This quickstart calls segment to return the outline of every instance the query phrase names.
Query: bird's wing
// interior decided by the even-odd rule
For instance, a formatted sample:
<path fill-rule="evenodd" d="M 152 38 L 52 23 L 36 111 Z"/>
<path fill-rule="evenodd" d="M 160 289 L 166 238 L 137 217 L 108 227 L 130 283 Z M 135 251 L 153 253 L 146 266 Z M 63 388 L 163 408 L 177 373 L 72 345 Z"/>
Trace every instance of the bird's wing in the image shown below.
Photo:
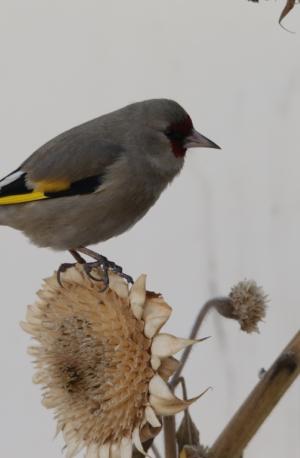
<path fill-rule="evenodd" d="M 79 194 L 86 194 L 94 192 L 100 188 L 103 182 L 103 176 L 100 174 L 94 176 L 90 176 L 73 182 L 67 179 L 63 180 L 62 179 L 54 180 L 51 178 L 35 182 L 31 181 L 27 184 L 26 179 L 29 174 L 21 170 L 17 170 L 0 181 L 0 205 L 9 205 L 29 202 L 46 199 L 78 195 Z"/>
<path fill-rule="evenodd" d="M 59 197 L 91 193 L 101 188 L 108 168 L 122 155 L 122 147 L 117 144 L 113 144 L 101 134 L 101 124 L 99 129 L 99 118 L 65 132 L 44 145 L 29 157 L 17 170 L 0 180 L 0 205 L 9 205 Z"/>

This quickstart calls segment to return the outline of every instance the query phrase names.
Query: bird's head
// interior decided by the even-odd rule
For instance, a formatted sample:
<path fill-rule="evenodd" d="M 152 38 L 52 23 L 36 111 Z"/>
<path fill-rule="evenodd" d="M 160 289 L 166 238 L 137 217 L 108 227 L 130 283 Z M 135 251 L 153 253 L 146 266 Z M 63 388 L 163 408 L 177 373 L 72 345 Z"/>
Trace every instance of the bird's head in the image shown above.
<path fill-rule="evenodd" d="M 220 149 L 218 145 L 207 138 L 195 130 L 191 118 L 188 114 L 177 102 L 167 99 L 152 99 L 130 105 L 135 122 L 131 125 L 140 127 L 134 132 L 134 136 L 139 145 L 139 151 L 148 156 L 152 163 L 165 170 L 169 168 L 170 170 L 181 169 L 187 149 L 197 147 L 215 148 Z"/>

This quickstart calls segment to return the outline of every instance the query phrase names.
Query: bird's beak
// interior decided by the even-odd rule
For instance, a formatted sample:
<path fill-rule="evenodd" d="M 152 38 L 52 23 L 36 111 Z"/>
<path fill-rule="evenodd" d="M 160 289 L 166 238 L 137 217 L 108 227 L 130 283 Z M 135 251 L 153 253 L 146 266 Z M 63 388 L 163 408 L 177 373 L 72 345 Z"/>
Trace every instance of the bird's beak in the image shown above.
<path fill-rule="evenodd" d="M 210 148 L 221 149 L 218 145 L 201 134 L 194 129 L 192 129 L 192 131 L 190 135 L 185 139 L 184 146 L 185 148 L 202 147 Z"/>

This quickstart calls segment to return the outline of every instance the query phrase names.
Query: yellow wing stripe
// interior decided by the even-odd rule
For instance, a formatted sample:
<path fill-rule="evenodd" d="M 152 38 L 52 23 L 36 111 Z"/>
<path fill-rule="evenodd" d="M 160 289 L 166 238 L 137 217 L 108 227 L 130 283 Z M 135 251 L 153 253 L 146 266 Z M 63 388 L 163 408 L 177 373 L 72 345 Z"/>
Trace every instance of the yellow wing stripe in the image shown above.
<path fill-rule="evenodd" d="M 37 191 L 43 193 L 64 191 L 70 188 L 70 181 L 66 179 L 62 179 L 58 180 L 54 180 L 50 181 L 44 180 L 37 182 L 33 182 L 34 187 L 34 191 Z"/>
<path fill-rule="evenodd" d="M 0 205 L 9 205 L 22 203 L 36 201 L 49 198 L 43 193 L 41 192 L 37 192 L 33 191 L 35 192 L 25 194 L 13 195 L 10 196 L 0 197 Z"/>

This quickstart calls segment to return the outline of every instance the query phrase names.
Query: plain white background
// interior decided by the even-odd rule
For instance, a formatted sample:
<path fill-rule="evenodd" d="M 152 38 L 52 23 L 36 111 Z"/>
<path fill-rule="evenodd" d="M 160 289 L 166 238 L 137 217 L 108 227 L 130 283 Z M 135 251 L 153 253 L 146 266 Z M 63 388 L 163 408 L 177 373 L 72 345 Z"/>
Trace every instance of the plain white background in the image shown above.
<path fill-rule="evenodd" d="M 202 330 L 202 335 L 212 335 L 211 339 L 195 349 L 185 372 L 190 396 L 194 396 L 210 385 L 214 388 L 192 408 L 192 414 L 200 429 L 202 442 L 210 445 L 257 381 L 260 368 L 267 368 L 299 328 L 300 216 L 299 146 L 300 140 L 299 119 L 300 89 L 299 72 L 300 12 L 297 7 L 285 22 L 296 34 L 288 33 L 278 26 L 277 19 L 284 2 L 261 2 L 257 4 L 243 0 L 128 0 L 124 1 L 76 0 L 0 0 L 0 62 L 1 171 L 4 176 L 18 166 L 28 154 L 55 135 L 72 126 L 131 102 L 152 97 L 171 97 L 181 103 L 192 116 L 196 128 L 223 147 L 222 151 L 212 150 L 192 150 L 188 155 L 184 170 L 146 217 L 129 232 L 98 247 L 106 255 L 123 265 L 134 276 L 146 271 L 149 289 L 161 291 L 175 310 L 166 330 L 185 337 L 201 304 L 214 294 L 226 294 L 234 283 L 245 278 L 254 278 L 270 296 L 268 313 L 260 334 L 248 336 L 239 331 L 237 324 L 211 314 Z M 61 263 L 70 259 L 68 253 L 57 253 L 33 247 L 20 233 L 1 227 L 1 314 L 0 347 L 1 369 L 1 430 L 0 455 L 7 457 L 53 458 L 61 456 L 62 439 L 53 440 L 55 424 L 51 413 L 40 405 L 40 389 L 31 383 L 33 368 L 26 350 L 29 339 L 18 325 L 25 315 L 26 305 L 33 302 L 42 279 L 47 276 Z M 300 395 L 298 381 L 292 387 L 248 447 L 244 457 L 253 458 L 295 456 L 300 447 Z"/>

